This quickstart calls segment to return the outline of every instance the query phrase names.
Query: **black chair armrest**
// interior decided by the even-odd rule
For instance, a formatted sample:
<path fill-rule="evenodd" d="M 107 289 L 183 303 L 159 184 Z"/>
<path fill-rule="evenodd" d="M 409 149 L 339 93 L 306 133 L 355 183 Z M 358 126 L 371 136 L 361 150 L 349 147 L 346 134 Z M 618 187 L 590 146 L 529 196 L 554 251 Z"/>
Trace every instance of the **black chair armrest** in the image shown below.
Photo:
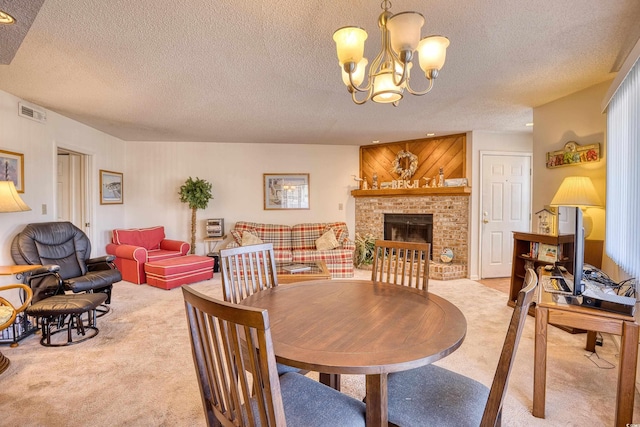
<path fill-rule="evenodd" d="M 24 277 L 24 282 L 30 286 L 33 290 L 33 286 L 31 286 L 31 282 L 36 279 L 42 278 L 46 276 L 56 276 L 57 286 L 56 294 L 63 294 L 64 292 L 63 281 L 59 273 L 60 267 L 59 265 L 43 265 L 43 266 L 34 270 L 27 272 Z"/>
<path fill-rule="evenodd" d="M 108 270 L 112 270 L 117 269 L 114 263 L 116 256 L 114 255 L 107 255 L 99 257 L 92 258 L 85 261 L 88 271 L 92 272 L 99 271 Z"/>
<path fill-rule="evenodd" d="M 115 255 L 106 255 L 101 257 L 91 258 L 85 261 L 87 266 L 92 265 L 103 263 L 109 263 L 114 261 L 116 257 Z"/>
<path fill-rule="evenodd" d="M 31 277 L 31 278 L 36 277 L 40 277 L 48 275 L 57 273 L 60 269 L 60 265 L 42 265 L 44 266 L 38 268 L 34 270 L 29 271 L 29 272 L 25 274 Z"/>

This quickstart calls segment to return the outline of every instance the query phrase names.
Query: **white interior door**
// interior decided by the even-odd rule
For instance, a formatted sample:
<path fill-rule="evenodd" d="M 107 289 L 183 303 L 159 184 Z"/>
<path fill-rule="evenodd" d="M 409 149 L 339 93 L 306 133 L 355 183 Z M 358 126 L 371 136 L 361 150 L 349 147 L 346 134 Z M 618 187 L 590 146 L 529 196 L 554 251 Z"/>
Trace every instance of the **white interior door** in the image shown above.
<path fill-rule="evenodd" d="M 65 154 L 58 154 L 57 159 L 57 193 L 56 216 L 57 221 L 71 221 L 71 201 L 70 203 L 71 193 L 70 168 L 69 155 Z"/>
<path fill-rule="evenodd" d="M 62 148 L 58 148 L 56 199 L 56 218 L 60 221 L 69 221 L 85 232 L 91 240 L 90 226 L 91 210 L 90 202 L 91 198 L 89 193 L 91 186 L 90 176 L 89 155 L 69 150 Z"/>
<path fill-rule="evenodd" d="M 481 153 L 482 184 L 481 211 L 480 217 L 481 221 L 480 274 L 481 278 L 509 277 L 511 273 L 512 263 L 513 231 L 529 231 L 531 220 L 531 155 L 527 153 Z"/>

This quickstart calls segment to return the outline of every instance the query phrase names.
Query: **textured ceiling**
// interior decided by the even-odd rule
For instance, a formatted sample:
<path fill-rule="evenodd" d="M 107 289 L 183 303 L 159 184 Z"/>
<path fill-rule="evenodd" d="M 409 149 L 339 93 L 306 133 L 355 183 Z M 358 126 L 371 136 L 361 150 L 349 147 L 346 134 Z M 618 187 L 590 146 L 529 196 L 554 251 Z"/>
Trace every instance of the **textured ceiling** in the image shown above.
<path fill-rule="evenodd" d="M 522 132 L 532 117 L 532 108 L 610 79 L 640 36 L 640 0 L 468 0 L 394 1 L 392 12 L 415 10 L 426 16 L 422 35 L 441 34 L 451 39 L 446 62 L 431 93 L 421 97 L 406 95 L 399 107 L 370 103 L 360 106 L 353 104 L 341 80 L 332 35 L 335 29 L 347 25 L 358 25 L 368 30 L 366 56 L 372 59 L 379 49 L 379 1 L 349 1 L 241 0 L 222 2 L 198 0 L 46 0 L 9 65 L 0 65 L 0 89 L 125 140 L 341 144 L 362 145 L 378 139 L 382 142 L 422 138 L 428 132 L 448 134 L 472 130 Z M 0 7 L 10 13 L 15 5 L 34 2 L 0 0 Z M 0 26 L 0 41 L 5 40 L 5 32 L 18 31 L 18 26 Z M 413 84 L 422 83 L 420 73 L 415 73 Z"/>

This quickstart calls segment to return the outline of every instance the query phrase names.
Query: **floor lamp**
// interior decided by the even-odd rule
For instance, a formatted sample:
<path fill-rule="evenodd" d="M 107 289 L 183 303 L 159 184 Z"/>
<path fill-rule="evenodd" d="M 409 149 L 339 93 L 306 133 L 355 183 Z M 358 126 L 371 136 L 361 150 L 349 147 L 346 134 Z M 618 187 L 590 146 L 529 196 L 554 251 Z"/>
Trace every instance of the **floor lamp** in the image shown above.
<path fill-rule="evenodd" d="M 571 176 L 564 179 L 549 205 L 554 206 L 570 206 L 582 208 L 583 216 L 583 224 L 586 238 L 590 235 L 593 228 L 593 219 L 586 213 L 586 208 L 591 207 L 602 207 L 601 200 L 590 178 L 582 176 Z"/>

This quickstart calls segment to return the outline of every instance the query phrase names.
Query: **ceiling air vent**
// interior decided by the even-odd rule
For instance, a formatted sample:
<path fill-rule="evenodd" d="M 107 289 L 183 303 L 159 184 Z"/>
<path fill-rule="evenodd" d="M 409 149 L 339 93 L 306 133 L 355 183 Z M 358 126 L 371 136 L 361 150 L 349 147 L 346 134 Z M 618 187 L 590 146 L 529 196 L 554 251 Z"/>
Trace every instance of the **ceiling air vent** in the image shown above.
<path fill-rule="evenodd" d="M 42 123 L 46 123 L 46 113 L 44 110 L 40 110 L 32 107 L 27 106 L 19 102 L 19 116 L 23 117 Z"/>

